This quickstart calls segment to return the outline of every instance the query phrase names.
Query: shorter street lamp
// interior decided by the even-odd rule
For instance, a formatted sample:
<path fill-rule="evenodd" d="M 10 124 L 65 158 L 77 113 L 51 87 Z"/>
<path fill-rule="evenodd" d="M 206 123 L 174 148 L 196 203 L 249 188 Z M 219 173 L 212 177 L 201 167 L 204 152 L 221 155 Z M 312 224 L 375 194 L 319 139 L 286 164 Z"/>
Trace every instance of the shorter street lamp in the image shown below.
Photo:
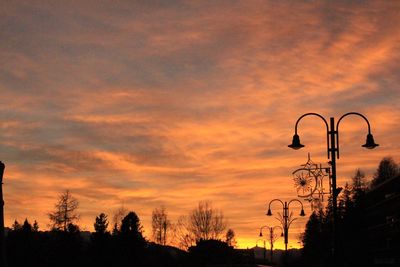
<path fill-rule="evenodd" d="M 271 264 L 273 261 L 273 244 L 277 238 L 278 237 L 274 234 L 274 230 L 277 228 L 279 228 L 281 231 L 281 235 L 279 236 L 283 236 L 283 232 L 284 232 L 281 226 L 276 226 L 270 227 L 266 225 L 260 228 L 260 231 L 259 236 L 261 237 L 263 236 L 262 231 L 263 228 L 268 228 L 269 232 L 270 254 L 270 258 Z M 264 261 L 265 259 L 265 250 L 264 252 Z"/>
<path fill-rule="evenodd" d="M 291 219 L 291 215 L 289 213 L 289 207 L 292 202 L 297 202 L 301 204 L 301 209 L 300 216 L 305 216 L 303 205 L 301 201 L 297 199 L 293 199 L 288 202 L 284 202 L 279 199 L 274 199 L 272 200 L 271 200 L 268 207 L 267 216 L 272 216 L 271 208 L 271 204 L 276 201 L 280 202 L 281 203 L 283 207 L 282 220 L 281 222 L 283 226 L 283 230 L 285 247 L 285 251 L 287 251 L 288 237 L 288 233 L 290 225 L 295 219 Z"/>

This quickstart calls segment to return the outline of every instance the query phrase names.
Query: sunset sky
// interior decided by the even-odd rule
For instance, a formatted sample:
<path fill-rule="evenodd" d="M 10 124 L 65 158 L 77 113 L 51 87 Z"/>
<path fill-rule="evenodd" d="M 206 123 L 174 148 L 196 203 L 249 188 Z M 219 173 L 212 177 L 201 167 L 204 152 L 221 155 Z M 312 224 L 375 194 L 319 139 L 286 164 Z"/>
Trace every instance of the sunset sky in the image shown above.
<path fill-rule="evenodd" d="M 146 238 L 151 238 L 151 211 L 164 205 L 172 222 L 192 210 L 202 200 L 211 201 L 214 208 L 222 210 L 241 247 L 252 247 L 257 242 L 260 225 L 279 225 L 275 218 L 265 216 L 268 202 L 275 198 L 289 200 L 297 197 L 291 173 L 306 162 L 309 151 L 314 162 L 327 163 L 325 125 L 317 117 L 303 119 L 298 130 L 305 149 L 295 151 L 288 148 L 297 118 L 307 112 L 318 112 L 327 119 L 352 111 L 360 112 L 369 119 L 375 139 L 381 145 L 375 150 L 362 149 L 367 132 L 366 123 L 359 117 L 348 117 L 340 123 L 340 158 L 337 162 L 338 186 L 343 186 L 360 167 L 370 180 L 383 156 L 391 156 L 399 163 L 400 101 L 400 1 L 394 1 L 143 1 L 99 1 L 0 1 L 0 160 L 6 164 L 4 179 L 5 222 L 8 227 L 16 220 L 37 220 L 41 229 L 47 229 L 49 222 L 47 213 L 52 210 L 59 194 L 68 188 L 79 201 L 80 225 L 83 230 L 93 230 L 94 217 L 103 211 L 110 216 L 121 206 L 138 214 L 144 226 Z M 303 230 L 307 217 L 296 221 L 290 229 L 289 246 L 298 247 L 298 235 Z M 310 205 L 304 201 L 306 213 L 310 214 Z M 293 211 L 298 215 L 298 206 L 293 204 Z M 275 246 L 283 247 L 282 238 Z M 273 212 L 282 208 L 274 205 Z"/>

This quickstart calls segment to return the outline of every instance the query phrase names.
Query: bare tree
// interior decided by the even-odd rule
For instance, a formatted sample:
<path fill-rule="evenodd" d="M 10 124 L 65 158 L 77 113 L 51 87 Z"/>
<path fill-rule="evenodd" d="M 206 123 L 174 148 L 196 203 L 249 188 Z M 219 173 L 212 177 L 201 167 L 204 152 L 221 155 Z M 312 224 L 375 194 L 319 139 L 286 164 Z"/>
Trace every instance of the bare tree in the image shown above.
<path fill-rule="evenodd" d="M 196 208 L 189 213 L 188 216 L 180 216 L 176 224 L 171 224 L 171 229 L 173 233 L 172 237 L 175 245 L 185 250 L 194 245 L 201 240 L 208 240 L 212 239 L 221 240 L 227 236 L 224 236 L 224 232 L 227 226 L 227 222 L 222 212 L 213 208 L 211 202 L 201 201 Z"/>
<path fill-rule="evenodd" d="M 175 242 L 176 246 L 184 250 L 186 250 L 191 246 L 195 245 L 195 238 L 193 234 L 189 229 L 189 221 L 187 216 L 180 216 L 178 219 L 176 224 L 172 226 L 173 233 L 173 238 Z"/>
<path fill-rule="evenodd" d="M 124 217 L 128 214 L 128 211 L 123 205 L 120 207 L 114 212 L 113 217 L 113 232 L 114 234 L 120 230 L 121 224 L 122 221 Z"/>
<path fill-rule="evenodd" d="M 206 201 L 200 201 L 197 208 L 192 211 L 189 217 L 189 230 L 194 236 L 196 241 L 203 240 L 216 239 L 220 239 L 223 233 L 226 228 L 227 224 L 222 212 L 217 210 L 213 209 L 211 203 Z"/>
<path fill-rule="evenodd" d="M 49 213 L 48 215 L 51 222 L 51 228 L 57 230 L 68 231 L 68 227 L 74 223 L 75 221 L 79 219 L 79 215 L 76 213 L 79 203 L 71 194 L 68 189 L 59 196 L 59 200 L 55 205 L 55 211 Z"/>
<path fill-rule="evenodd" d="M 165 212 L 165 207 L 162 206 L 160 209 L 157 208 L 153 210 L 152 215 L 152 231 L 153 239 L 156 243 L 164 245 L 166 245 L 167 241 L 167 235 L 169 234 L 171 226 L 171 222 L 168 220 L 166 210 Z"/>

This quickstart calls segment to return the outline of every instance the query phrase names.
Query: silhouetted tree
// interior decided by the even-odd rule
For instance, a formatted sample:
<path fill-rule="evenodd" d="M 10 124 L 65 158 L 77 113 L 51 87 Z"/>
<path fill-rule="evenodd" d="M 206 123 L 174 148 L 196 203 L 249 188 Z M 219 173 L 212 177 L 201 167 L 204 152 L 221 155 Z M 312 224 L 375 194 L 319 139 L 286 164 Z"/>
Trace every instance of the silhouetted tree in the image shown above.
<path fill-rule="evenodd" d="M 55 205 L 55 211 L 48 214 L 50 220 L 52 224 L 52 229 L 59 230 L 68 231 L 68 226 L 74 222 L 79 218 L 79 215 L 76 213 L 79 203 L 70 193 L 69 190 L 67 190 L 59 196 L 59 200 Z M 71 230 L 75 230 L 73 227 Z"/>
<path fill-rule="evenodd" d="M 152 215 L 152 230 L 153 240 L 158 244 L 166 245 L 167 241 L 167 234 L 169 233 L 171 224 L 167 217 L 168 217 L 164 206 L 159 209 L 157 208 L 153 210 Z"/>
<path fill-rule="evenodd" d="M 65 231 L 61 229 L 61 231 L 55 228 L 51 231 L 47 233 L 49 238 L 48 242 L 46 246 L 48 250 L 46 253 L 46 259 L 48 262 L 48 266 L 83 266 L 84 259 L 86 254 L 84 243 L 82 239 L 81 233 L 78 226 L 72 223 L 69 223 Z"/>
<path fill-rule="evenodd" d="M 227 224 L 222 212 L 217 210 L 213 209 L 211 203 L 206 201 L 202 201 L 198 203 L 198 207 L 191 212 L 189 218 L 189 229 L 193 234 L 196 240 L 196 241 L 203 240 L 216 239 L 220 239 L 221 236 L 226 228 Z"/>
<path fill-rule="evenodd" d="M 92 235 L 92 243 L 90 248 L 91 258 L 91 264 L 89 265 L 96 266 L 112 266 L 113 261 L 112 260 L 112 255 L 110 255 L 111 247 L 112 246 L 110 233 L 107 231 L 108 225 L 107 214 L 101 213 L 95 219 L 94 227 L 95 231 Z"/>
<path fill-rule="evenodd" d="M 338 198 L 338 210 L 337 208 L 338 217 L 343 218 L 343 217 L 347 211 L 347 210 L 351 208 L 353 204 L 352 201 L 353 201 L 352 197 L 353 195 L 353 191 L 354 187 L 352 187 L 347 183 L 346 182 L 345 186 L 341 192 L 341 193 Z"/>
<path fill-rule="evenodd" d="M 129 212 L 122 220 L 120 229 L 119 233 L 115 237 L 114 256 L 117 260 L 117 266 L 139 266 L 143 264 L 144 258 L 143 256 L 146 243 L 142 233 L 142 227 L 139 218 L 135 212 Z"/>
<path fill-rule="evenodd" d="M 119 234 L 120 233 L 119 228 L 117 223 L 115 223 L 112 230 L 112 235 L 115 236 Z"/>
<path fill-rule="evenodd" d="M 400 173 L 398 164 L 390 157 L 386 157 L 381 160 L 381 161 L 376 172 L 372 181 L 371 186 L 374 187 L 387 180 L 391 178 L 393 178 L 399 175 Z"/>
<path fill-rule="evenodd" d="M 235 233 L 233 229 L 228 229 L 225 236 L 226 238 L 226 242 L 228 245 L 229 246 L 234 247 L 236 246 Z"/>
<path fill-rule="evenodd" d="M 368 255 L 365 255 L 364 246 L 366 243 L 364 228 L 365 230 L 365 209 L 363 199 L 368 189 L 366 185 L 364 173 L 358 169 L 352 179 L 352 185 L 346 184 L 338 198 L 338 218 L 336 226 L 335 237 L 340 245 L 337 247 L 336 256 L 337 257 L 336 264 L 340 263 L 344 266 L 368 266 Z M 331 250 L 333 245 L 332 232 L 332 203 L 330 198 L 325 212 L 321 211 L 312 214 L 307 222 L 305 231 L 302 236 L 302 240 L 304 245 L 303 254 L 306 266 L 332 266 Z"/>
<path fill-rule="evenodd" d="M 38 232 L 39 230 L 39 225 L 37 221 L 35 220 L 33 224 L 32 229 L 34 232 Z"/>
<path fill-rule="evenodd" d="M 33 228 L 31 224 L 29 222 L 27 218 L 26 218 L 22 226 L 22 229 L 21 230 L 25 232 L 32 232 Z"/>
<path fill-rule="evenodd" d="M 305 228 L 305 231 L 302 236 L 302 241 L 304 246 L 303 251 L 303 255 L 305 259 L 309 266 L 323 266 L 323 262 L 329 262 L 331 258 L 331 250 L 332 244 L 331 239 L 329 234 L 331 231 L 331 226 L 330 221 L 327 217 L 323 210 L 315 211 L 311 214 Z"/>
<path fill-rule="evenodd" d="M 366 179 L 365 174 L 361 169 L 357 169 L 355 172 L 354 176 L 352 178 L 352 185 L 355 191 L 356 190 L 365 190 L 367 187 L 367 183 Z"/>
<path fill-rule="evenodd" d="M 121 234 L 126 235 L 138 236 L 142 236 L 142 228 L 143 228 L 140 223 L 139 217 L 137 216 L 135 212 L 129 212 L 123 219 L 121 223 Z"/>
<path fill-rule="evenodd" d="M 178 246 L 182 249 L 186 250 L 201 240 L 217 239 L 218 240 L 223 238 L 223 234 L 227 226 L 227 223 L 224 217 L 222 212 L 217 210 L 213 209 L 211 203 L 205 201 L 201 201 L 196 208 L 189 213 L 188 216 L 180 216 L 174 228 L 174 236 Z"/>
<path fill-rule="evenodd" d="M 11 225 L 12 229 L 12 230 L 17 231 L 22 229 L 22 227 L 19 222 L 15 219 L 15 220 L 12 226 Z"/>
<path fill-rule="evenodd" d="M 191 246 L 195 245 L 196 244 L 196 240 L 194 234 L 189 229 L 189 221 L 187 216 L 180 216 L 177 221 L 176 225 L 174 227 L 174 237 L 178 247 L 184 250 L 186 250 Z"/>
<path fill-rule="evenodd" d="M 38 233 L 33 231 L 33 227 L 26 218 L 21 226 L 17 221 L 14 222 L 12 230 L 9 233 L 7 239 L 8 254 L 9 266 L 37 266 L 40 261 L 40 249 L 38 241 Z"/>
<path fill-rule="evenodd" d="M 107 215 L 103 213 L 100 214 L 100 215 L 96 217 L 94 225 L 95 232 L 100 235 L 104 235 L 107 231 L 108 225 Z"/>
<path fill-rule="evenodd" d="M 113 235 L 118 234 L 120 230 L 121 224 L 122 221 L 124 217 L 128 214 L 128 210 L 123 206 L 121 206 L 115 211 L 112 218 L 113 226 L 113 232 L 112 230 Z"/>

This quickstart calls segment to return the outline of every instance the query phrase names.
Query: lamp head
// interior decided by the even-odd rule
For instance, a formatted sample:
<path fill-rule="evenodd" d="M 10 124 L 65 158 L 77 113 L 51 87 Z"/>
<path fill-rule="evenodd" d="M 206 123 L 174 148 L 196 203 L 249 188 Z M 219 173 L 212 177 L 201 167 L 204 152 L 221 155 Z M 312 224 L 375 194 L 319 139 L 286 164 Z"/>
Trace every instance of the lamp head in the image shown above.
<path fill-rule="evenodd" d="M 283 237 L 284 235 L 282 231 L 280 236 Z"/>
<path fill-rule="evenodd" d="M 269 216 L 272 216 L 272 213 L 270 208 L 269 207 L 267 214 L 265 215 Z"/>
<path fill-rule="evenodd" d="M 295 134 L 293 137 L 292 144 L 291 144 L 287 146 L 293 149 L 297 150 L 305 146 L 300 143 L 300 139 L 298 134 Z"/>
<path fill-rule="evenodd" d="M 305 215 L 304 209 L 302 207 L 300 214 L 300 216 L 304 217 Z"/>
<path fill-rule="evenodd" d="M 369 133 L 368 134 L 366 138 L 366 143 L 361 147 L 364 147 L 368 149 L 372 149 L 380 145 L 378 143 L 377 145 L 374 141 L 373 135 Z"/>
<path fill-rule="evenodd" d="M 259 236 L 260 237 L 264 236 L 262 235 L 262 231 L 260 231 Z"/>

